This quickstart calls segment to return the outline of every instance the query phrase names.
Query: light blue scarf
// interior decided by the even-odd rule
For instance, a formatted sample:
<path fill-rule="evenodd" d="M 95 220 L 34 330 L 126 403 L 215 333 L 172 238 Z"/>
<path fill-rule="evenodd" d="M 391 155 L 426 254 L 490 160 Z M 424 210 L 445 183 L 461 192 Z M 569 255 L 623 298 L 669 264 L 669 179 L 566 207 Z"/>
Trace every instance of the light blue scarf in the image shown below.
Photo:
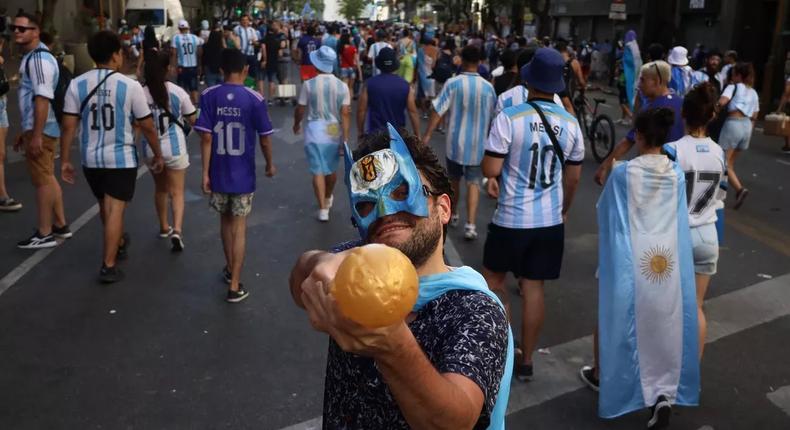
<path fill-rule="evenodd" d="M 464 290 L 481 292 L 492 298 L 505 312 L 504 306 L 496 295 L 487 286 L 485 279 L 475 270 L 467 266 L 454 268 L 449 272 L 420 277 L 419 294 L 413 311 L 417 312 L 428 303 L 453 290 Z M 507 353 L 504 372 L 500 384 L 498 396 L 491 414 L 488 430 L 503 430 L 505 426 L 505 418 L 510 389 L 514 360 L 514 343 L 512 333 L 509 327 L 508 332 L 508 340 Z"/>

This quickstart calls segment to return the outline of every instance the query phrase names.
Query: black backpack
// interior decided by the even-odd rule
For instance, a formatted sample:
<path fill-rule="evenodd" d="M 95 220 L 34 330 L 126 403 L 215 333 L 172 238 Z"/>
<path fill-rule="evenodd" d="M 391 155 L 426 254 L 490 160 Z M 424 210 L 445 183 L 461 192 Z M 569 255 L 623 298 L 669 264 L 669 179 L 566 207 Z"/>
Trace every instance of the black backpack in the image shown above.
<path fill-rule="evenodd" d="M 438 58 L 432 74 L 430 78 L 440 83 L 444 83 L 445 82 L 452 77 L 454 68 L 453 59 L 451 55 L 442 52 Z"/>
<path fill-rule="evenodd" d="M 30 65 L 29 63 L 33 55 L 37 53 L 46 53 L 53 56 L 58 64 L 59 76 L 54 92 L 54 97 L 51 101 L 51 105 L 54 111 L 57 122 L 60 124 L 62 120 L 65 96 L 70 83 L 73 78 L 73 73 L 47 49 L 43 48 L 36 48 L 28 57 L 25 64 L 25 71 L 29 78 L 32 79 L 30 72 Z"/>

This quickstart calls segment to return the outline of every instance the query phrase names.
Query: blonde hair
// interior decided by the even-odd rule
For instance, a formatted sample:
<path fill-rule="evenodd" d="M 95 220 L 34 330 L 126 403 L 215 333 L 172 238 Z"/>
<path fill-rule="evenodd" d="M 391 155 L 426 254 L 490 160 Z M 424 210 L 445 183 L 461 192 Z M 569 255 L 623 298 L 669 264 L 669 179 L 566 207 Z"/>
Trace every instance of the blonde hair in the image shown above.
<path fill-rule="evenodd" d="M 642 75 L 651 77 L 659 79 L 660 83 L 667 86 L 671 78 L 671 67 L 666 61 L 661 60 L 650 62 L 645 64 L 641 66 L 640 72 Z"/>

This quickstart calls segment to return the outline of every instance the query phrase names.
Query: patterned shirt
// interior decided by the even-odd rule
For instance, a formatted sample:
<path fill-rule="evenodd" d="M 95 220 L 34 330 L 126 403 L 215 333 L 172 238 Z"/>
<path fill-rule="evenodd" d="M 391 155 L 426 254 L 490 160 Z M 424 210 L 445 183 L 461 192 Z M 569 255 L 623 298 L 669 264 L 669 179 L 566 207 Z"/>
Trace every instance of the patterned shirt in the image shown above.
<path fill-rule="evenodd" d="M 411 332 L 429 360 L 439 373 L 455 373 L 469 378 L 481 388 L 484 396 L 484 405 L 474 429 L 486 429 L 498 394 L 506 359 L 508 323 L 502 308 L 484 293 L 456 290 L 451 291 L 428 303 L 416 315 L 416 319 L 408 324 Z M 403 416 L 391 391 L 382 377 L 373 359 L 343 352 L 330 338 L 326 372 L 323 417 L 324 429 L 408 429 L 409 425 Z"/>
<path fill-rule="evenodd" d="M 550 139 L 538 114 L 529 104 L 524 103 L 506 109 L 495 118 L 486 145 L 486 155 L 505 158 L 500 181 L 500 194 L 492 222 L 499 226 L 516 229 L 549 227 L 562 223 L 563 187 L 563 170 Z M 536 100 L 552 127 L 565 157 L 566 165 L 581 164 L 584 158 L 584 141 L 577 119 L 555 103 L 545 100 Z"/>
<path fill-rule="evenodd" d="M 173 37 L 171 43 L 172 48 L 176 49 L 177 55 L 177 63 L 179 67 L 185 67 L 189 68 L 198 66 L 197 56 L 197 48 L 203 44 L 203 40 L 194 34 L 188 33 L 185 34 L 178 34 Z"/>
<path fill-rule="evenodd" d="M 20 83 L 18 97 L 22 122 L 22 131 L 32 130 L 34 126 L 34 98 L 40 96 L 50 100 L 54 99 L 54 93 L 59 77 L 59 70 L 57 61 L 51 53 L 41 51 L 37 52 L 31 51 L 23 56 L 19 69 Z M 60 129 L 50 102 L 47 117 L 43 130 L 44 134 L 51 137 L 60 137 Z M 35 49 L 48 49 L 45 44 L 41 43 Z"/>
<path fill-rule="evenodd" d="M 120 73 L 114 73 L 108 77 L 112 70 L 99 68 L 87 72 L 73 79 L 68 88 L 64 102 L 64 113 L 80 117 L 80 130 L 78 136 L 80 142 L 82 165 L 89 168 L 136 168 L 138 163 L 132 125 L 132 121 L 148 118 L 151 114 L 143 89 L 137 81 L 129 78 Z M 80 111 L 81 105 L 88 95 L 106 77 L 107 77 L 85 105 L 84 111 Z"/>
<path fill-rule="evenodd" d="M 343 106 L 349 106 L 351 102 L 348 86 L 342 81 L 333 75 L 325 73 L 322 73 L 317 76 L 303 83 L 298 100 L 298 104 L 304 106 L 308 106 L 308 113 L 307 120 L 312 121 L 321 119 L 334 122 L 340 122 L 341 117 L 340 112 Z"/>
<path fill-rule="evenodd" d="M 449 110 L 449 117 L 446 141 L 446 152 L 447 158 L 461 165 L 472 166 L 480 165 L 483 157 L 485 139 L 495 106 L 496 96 L 493 86 L 476 73 L 465 72 L 448 80 L 443 87 L 441 93 L 433 102 L 433 108 L 439 115 L 443 115 Z"/>
<path fill-rule="evenodd" d="M 144 87 L 146 99 L 153 116 L 154 123 L 157 129 L 163 157 L 176 157 L 187 154 L 186 137 L 181 127 L 174 122 L 170 116 L 154 102 L 148 87 Z M 171 82 L 165 82 L 169 97 L 168 111 L 171 115 L 183 124 L 188 120 L 184 118 L 195 114 L 196 110 L 186 91 Z M 145 158 L 153 157 L 153 153 L 149 146 L 146 138 L 143 135 L 141 141 Z"/>
<path fill-rule="evenodd" d="M 207 88 L 200 97 L 200 115 L 195 126 L 196 131 L 212 134 L 212 141 L 209 174 L 212 192 L 235 194 L 245 194 L 254 192 L 256 179 L 255 170 L 255 147 L 259 140 L 258 136 L 272 135 L 273 131 L 265 101 L 259 93 L 241 85 L 227 83 Z"/>
<path fill-rule="evenodd" d="M 239 49 L 244 55 L 251 56 L 255 55 L 255 51 L 254 42 L 259 41 L 258 31 L 251 27 L 244 27 L 240 25 L 234 28 L 234 33 L 240 38 L 240 44 Z"/>

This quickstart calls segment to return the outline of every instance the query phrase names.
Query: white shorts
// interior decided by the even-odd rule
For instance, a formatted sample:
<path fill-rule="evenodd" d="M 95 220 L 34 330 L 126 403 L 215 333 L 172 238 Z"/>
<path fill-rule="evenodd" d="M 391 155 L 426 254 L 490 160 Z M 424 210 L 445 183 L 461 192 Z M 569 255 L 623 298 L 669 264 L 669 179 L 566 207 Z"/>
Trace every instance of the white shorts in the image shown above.
<path fill-rule="evenodd" d="M 165 167 L 172 170 L 184 170 L 190 166 L 189 158 L 189 154 L 182 154 L 182 155 L 170 157 L 164 157 Z M 146 159 L 146 164 L 150 167 L 153 158 Z"/>
<path fill-rule="evenodd" d="M 715 223 L 706 224 L 691 228 L 691 237 L 695 269 L 695 273 L 702 275 L 714 275 L 717 270 L 717 263 L 719 256 L 719 252 L 718 235 Z"/>

